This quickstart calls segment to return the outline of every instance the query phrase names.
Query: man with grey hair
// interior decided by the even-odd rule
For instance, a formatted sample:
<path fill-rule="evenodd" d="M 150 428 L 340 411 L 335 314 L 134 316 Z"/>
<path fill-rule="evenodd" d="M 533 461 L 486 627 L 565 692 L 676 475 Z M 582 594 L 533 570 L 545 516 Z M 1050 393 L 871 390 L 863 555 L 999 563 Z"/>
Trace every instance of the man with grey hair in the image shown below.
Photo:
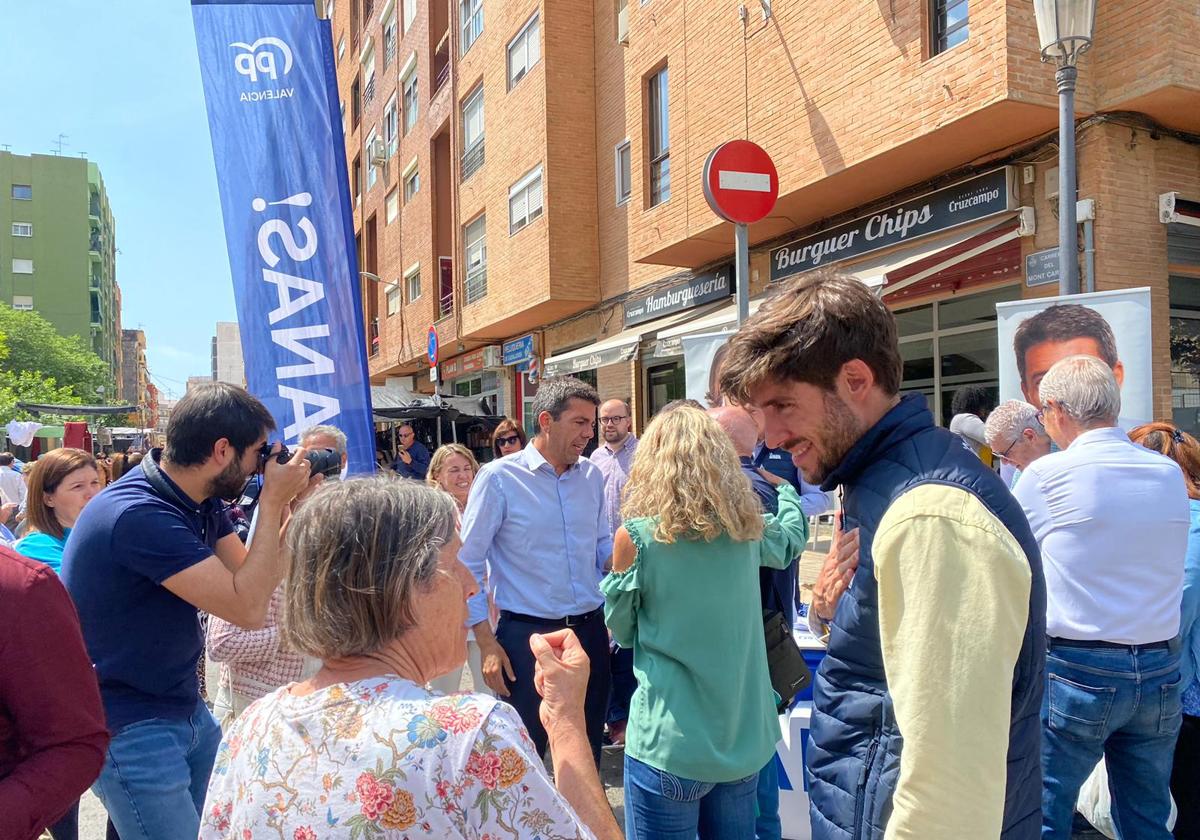
<path fill-rule="evenodd" d="M 488 686 L 517 709 L 540 755 L 545 753 L 548 737 L 539 717 L 540 699 L 534 681 L 535 660 L 529 642 L 532 635 L 572 627 L 591 661 L 585 708 L 587 731 L 595 760 L 599 761 L 610 683 L 608 639 L 599 584 L 608 567 L 612 551 L 612 535 L 606 514 L 604 478 L 599 467 L 582 456 L 593 436 L 600 399 L 595 389 L 574 377 L 553 377 L 541 382 L 531 408 L 539 431 L 522 452 L 484 464 L 477 475 L 462 518 L 460 559 L 481 584 L 479 593 L 469 601 L 469 616 L 481 654 L 483 673 Z M 494 633 L 488 618 L 488 605 L 482 581 L 488 572 L 501 619 Z"/>
<path fill-rule="evenodd" d="M 346 476 L 348 459 L 347 440 L 345 433 L 337 427 L 325 424 L 311 427 L 302 433 L 299 444 L 310 451 L 325 449 L 333 450 L 340 457 L 341 471 L 337 479 L 344 480 Z"/>
<path fill-rule="evenodd" d="M 1020 471 L 1026 470 L 1031 463 L 1051 451 L 1051 439 L 1037 417 L 1038 409 L 1028 403 L 1018 400 L 1008 400 L 994 409 L 989 415 L 985 425 L 985 435 L 986 443 L 996 457 Z"/>
<path fill-rule="evenodd" d="M 1047 586 L 1047 689 L 1043 712 L 1043 839 L 1068 840 L 1079 789 L 1102 756 L 1106 759 L 1115 820 L 1122 836 L 1167 840 L 1173 748 L 1182 719 L 1178 639 L 1184 563 L 1189 531 L 1189 501 L 1183 477 L 1175 462 L 1133 443 L 1116 424 L 1120 409 L 1120 387 L 1111 366 L 1092 355 L 1074 355 L 1054 363 L 1039 384 L 1040 418 L 1060 450 L 1030 463 L 1014 490 L 1041 549 Z"/>

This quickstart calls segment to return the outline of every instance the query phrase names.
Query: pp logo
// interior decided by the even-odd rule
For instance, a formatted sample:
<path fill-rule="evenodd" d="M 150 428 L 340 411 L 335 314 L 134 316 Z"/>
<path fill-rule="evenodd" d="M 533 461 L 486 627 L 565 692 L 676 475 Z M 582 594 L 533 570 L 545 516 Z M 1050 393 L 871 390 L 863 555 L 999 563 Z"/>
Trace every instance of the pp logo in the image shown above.
<path fill-rule="evenodd" d="M 291 48 L 282 40 L 274 37 L 263 37 L 251 44 L 236 42 L 230 45 L 243 51 L 235 57 L 235 68 L 239 74 L 246 76 L 253 82 L 258 82 L 260 74 L 274 80 L 278 78 L 276 66 L 276 52 L 283 56 L 283 67 L 282 72 L 285 76 L 292 68 L 293 56 Z"/>

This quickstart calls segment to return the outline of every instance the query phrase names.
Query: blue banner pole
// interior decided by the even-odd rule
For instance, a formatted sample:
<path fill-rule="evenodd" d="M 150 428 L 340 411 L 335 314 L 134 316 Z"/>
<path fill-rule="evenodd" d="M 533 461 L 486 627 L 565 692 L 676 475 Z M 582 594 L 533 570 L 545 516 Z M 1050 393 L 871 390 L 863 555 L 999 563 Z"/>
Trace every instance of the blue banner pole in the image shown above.
<path fill-rule="evenodd" d="M 361 297 L 330 23 L 317 18 L 311 0 L 192 0 L 194 22 L 249 390 L 269 408 L 286 443 L 293 444 L 306 429 L 319 424 L 335 425 L 347 435 L 350 473 L 373 472 L 375 449 Z"/>

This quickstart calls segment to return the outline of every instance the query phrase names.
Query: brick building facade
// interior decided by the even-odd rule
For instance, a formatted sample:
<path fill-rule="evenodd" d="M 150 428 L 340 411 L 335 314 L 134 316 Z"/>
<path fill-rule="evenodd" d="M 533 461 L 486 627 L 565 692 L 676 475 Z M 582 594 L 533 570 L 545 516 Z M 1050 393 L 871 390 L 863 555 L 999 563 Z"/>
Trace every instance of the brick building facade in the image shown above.
<path fill-rule="evenodd" d="M 989 173 L 1004 181 L 1003 206 L 844 260 L 839 264 L 874 284 L 899 316 L 910 389 L 924 391 L 943 422 L 956 386 L 997 383 L 995 302 L 1055 294 L 1056 285 L 1029 286 L 1025 257 L 1057 246 L 1057 106 L 1052 67 L 1040 63 L 1032 5 L 1024 0 L 974 0 L 970 4 L 907 0 L 873 4 L 774 0 L 769 18 L 758 7 L 684 0 L 333 0 L 331 9 L 345 122 L 361 267 L 381 282 L 364 282 L 373 382 L 398 377 L 413 389 L 433 389 L 425 351 L 427 330 L 436 328 L 441 346 L 440 393 L 489 398 L 497 412 L 521 417 L 532 389 L 524 372 L 533 354 L 549 372 L 574 371 L 596 382 L 603 395 L 631 398 L 638 424 L 684 389 L 680 336 L 728 327 L 732 301 L 670 294 L 728 272 L 734 232 L 705 205 L 700 174 L 708 151 L 726 139 L 745 137 L 769 150 L 779 169 L 780 199 L 772 216 L 751 227 L 751 296 L 760 297 L 778 283 L 780 249 Z M 1171 337 L 1200 336 L 1200 216 L 1200 62 L 1200 20 L 1179 0 L 1150 7 L 1130 0 L 1099 3 L 1094 48 L 1081 60 L 1078 96 L 1078 199 L 1094 199 L 1095 219 L 1080 231 L 1094 233 L 1094 257 L 1081 256 L 1084 289 L 1151 288 L 1155 411 L 1196 427 L 1200 385 Z M 637 301 L 658 293 L 659 318 L 630 317 Z M 1174 194 L 1175 214 L 1159 214 L 1163 194 Z M 388 140 L 393 95 L 400 129 Z"/>

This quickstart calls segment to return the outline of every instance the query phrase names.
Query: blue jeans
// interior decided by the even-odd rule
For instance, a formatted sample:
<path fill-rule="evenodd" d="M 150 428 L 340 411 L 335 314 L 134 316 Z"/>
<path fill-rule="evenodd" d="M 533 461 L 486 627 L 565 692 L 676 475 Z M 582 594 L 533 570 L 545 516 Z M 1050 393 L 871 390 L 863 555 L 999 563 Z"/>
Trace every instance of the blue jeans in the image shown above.
<path fill-rule="evenodd" d="M 1178 641 L 1171 641 L 1169 648 L 1084 648 L 1050 642 L 1047 653 L 1048 686 L 1043 703 L 1043 840 L 1070 840 L 1072 817 L 1080 788 L 1102 756 L 1106 759 L 1113 804 L 1113 821 L 1122 840 L 1172 840 L 1166 827 L 1170 810 L 1169 787 L 1174 747 L 1182 719 Z"/>
<path fill-rule="evenodd" d="M 221 738 L 219 725 L 201 700 L 190 719 L 151 719 L 131 724 L 120 730 L 111 740 L 104 765 L 93 790 L 105 807 L 122 840 L 174 840 L 197 837 L 209 778 Z"/>
<path fill-rule="evenodd" d="M 626 840 L 714 840 L 744 840 L 754 837 L 757 773 L 735 782 L 723 783 L 702 782 L 679 777 L 639 761 L 626 754 L 624 779 Z"/>
<path fill-rule="evenodd" d="M 756 797 L 757 803 L 757 814 L 755 822 L 755 840 L 782 840 L 782 830 L 779 812 L 779 768 L 777 756 L 772 756 L 768 763 L 758 774 Z"/>

